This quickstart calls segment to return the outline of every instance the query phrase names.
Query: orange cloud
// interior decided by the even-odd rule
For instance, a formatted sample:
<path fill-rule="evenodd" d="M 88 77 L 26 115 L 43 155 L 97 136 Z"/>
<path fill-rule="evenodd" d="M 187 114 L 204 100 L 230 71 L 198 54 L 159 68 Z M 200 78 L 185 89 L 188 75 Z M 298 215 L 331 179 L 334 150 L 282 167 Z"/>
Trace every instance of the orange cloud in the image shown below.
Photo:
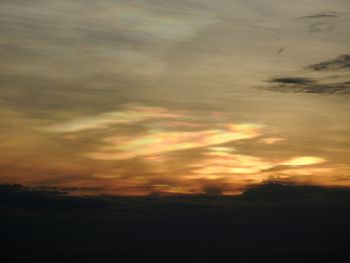
<path fill-rule="evenodd" d="M 307 157 L 296 157 L 284 162 L 280 163 L 281 165 L 292 166 L 302 166 L 318 164 L 325 162 L 325 160 L 317 157 L 309 156 L 305 156 Z"/>
<path fill-rule="evenodd" d="M 92 159 L 113 160 L 120 160 L 143 156 L 158 155 L 164 153 L 182 150 L 186 150 L 203 147 L 222 144 L 233 141 L 255 138 L 260 135 L 260 126 L 249 124 L 230 124 L 225 125 L 226 129 L 220 129 L 199 131 L 183 132 L 176 131 L 172 132 L 156 131 L 151 131 L 141 135 L 140 136 L 124 137 L 117 136 L 104 139 L 107 146 L 102 147 L 97 151 L 88 154 L 87 156 Z"/>
<path fill-rule="evenodd" d="M 190 168 L 192 174 L 185 177 L 189 179 L 224 180 L 236 185 L 245 185 L 251 183 L 260 183 L 269 178 L 276 173 L 282 174 L 284 176 L 305 174 L 310 172 L 327 171 L 329 172 L 329 169 L 325 168 L 314 167 L 314 165 L 320 164 L 326 161 L 326 160 L 316 157 L 309 156 L 292 158 L 292 159 L 285 161 L 272 160 L 246 155 L 242 155 L 228 150 L 223 147 L 209 147 L 207 152 L 203 153 L 203 158 L 188 167 Z M 306 165 L 309 168 L 301 168 Z"/>
<path fill-rule="evenodd" d="M 173 118 L 178 118 L 182 116 L 182 113 L 178 112 L 173 112 L 167 109 L 160 107 L 152 107 L 136 105 L 131 104 L 124 106 L 124 110 L 104 113 L 95 116 L 85 117 L 50 126 L 44 129 L 47 131 L 52 132 L 64 133 L 71 132 L 78 132 L 86 130 L 97 129 L 102 129 L 107 128 L 112 125 L 121 124 L 131 124 L 152 119 Z"/>

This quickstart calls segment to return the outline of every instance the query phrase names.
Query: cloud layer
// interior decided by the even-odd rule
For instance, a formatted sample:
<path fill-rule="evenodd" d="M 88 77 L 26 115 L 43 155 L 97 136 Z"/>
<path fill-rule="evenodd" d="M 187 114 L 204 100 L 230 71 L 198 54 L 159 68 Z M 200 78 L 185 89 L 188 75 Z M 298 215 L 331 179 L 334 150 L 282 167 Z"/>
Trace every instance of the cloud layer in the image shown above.
<path fill-rule="evenodd" d="M 228 193 L 240 191 L 251 184 L 274 178 L 326 185 L 348 184 L 350 147 L 349 134 L 350 128 L 349 105 L 344 96 L 308 96 L 303 93 L 349 94 L 349 20 L 349 1 L 305 0 L 286 1 L 200 0 L 127 1 L 117 0 L 86 1 L 80 0 L 1 0 L 0 5 L 0 28 L 2 35 L 0 42 L 0 116 L 2 123 L 0 130 L 0 181 L 72 189 L 78 186 L 80 192 L 100 189 L 101 193 L 144 194 L 151 192 L 197 193 L 202 191 Z M 274 93 L 255 88 L 263 85 L 271 90 L 288 92 L 290 94 Z"/>

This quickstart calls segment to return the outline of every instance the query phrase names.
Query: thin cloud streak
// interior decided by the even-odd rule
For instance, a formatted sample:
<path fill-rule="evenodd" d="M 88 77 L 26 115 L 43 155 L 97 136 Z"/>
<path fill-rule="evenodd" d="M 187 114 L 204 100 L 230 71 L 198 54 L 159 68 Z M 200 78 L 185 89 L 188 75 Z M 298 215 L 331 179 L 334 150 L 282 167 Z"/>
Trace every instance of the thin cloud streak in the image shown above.
<path fill-rule="evenodd" d="M 120 111 L 110 112 L 105 113 L 90 117 L 84 117 L 59 124 L 56 124 L 46 128 L 44 128 L 45 131 L 62 133 L 75 132 L 79 132 L 87 130 L 96 129 L 104 129 L 109 127 L 113 125 L 124 124 L 131 124 L 139 122 L 146 121 L 152 119 L 161 119 L 165 118 L 167 119 L 178 118 L 182 116 L 181 113 L 170 112 L 170 111 L 164 108 L 158 107 L 149 107 L 133 105 L 129 105 L 124 107 L 125 109 Z"/>

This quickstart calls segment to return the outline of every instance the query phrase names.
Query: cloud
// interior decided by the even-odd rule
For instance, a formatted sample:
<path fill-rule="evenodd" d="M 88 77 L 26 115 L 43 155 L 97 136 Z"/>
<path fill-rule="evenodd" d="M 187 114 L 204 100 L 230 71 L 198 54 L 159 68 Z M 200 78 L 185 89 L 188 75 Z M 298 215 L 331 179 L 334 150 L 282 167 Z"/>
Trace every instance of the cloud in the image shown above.
<path fill-rule="evenodd" d="M 320 19 L 327 18 L 336 18 L 343 13 L 335 12 L 325 12 L 323 13 L 319 13 L 305 16 L 298 18 L 301 19 L 317 19 L 322 18 Z"/>
<path fill-rule="evenodd" d="M 264 89 L 272 91 L 292 93 L 306 93 L 327 94 L 350 95 L 350 82 L 343 82 L 341 83 L 328 83 L 324 84 L 318 83 L 311 84 L 303 83 L 297 84 L 299 83 L 290 83 L 286 84 L 282 83 L 278 85 L 274 85 L 266 87 Z"/>
<path fill-rule="evenodd" d="M 344 54 L 346 55 L 342 55 L 334 59 L 325 61 L 320 63 L 315 64 L 308 66 L 308 68 L 316 71 L 333 70 L 345 69 L 349 69 L 350 67 L 350 55 L 348 54 Z"/>
<path fill-rule="evenodd" d="M 315 82 L 314 80 L 307 78 L 289 77 L 285 77 L 281 78 L 275 78 L 270 80 L 271 83 L 286 84 L 296 84 L 300 85 L 311 84 Z"/>
<path fill-rule="evenodd" d="M 233 152 L 212 151 L 209 147 L 206 152 L 203 153 L 203 158 L 189 165 L 192 175 L 186 176 L 186 178 L 194 179 L 217 180 L 228 180 L 231 184 L 240 185 L 247 185 L 247 180 L 250 183 L 260 183 L 267 179 L 277 172 L 283 174 L 286 170 L 288 175 L 292 176 L 295 170 L 298 175 L 306 169 L 321 169 L 317 166 L 326 162 L 326 160 L 315 156 L 299 156 L 284 160 L 255 157 L 257 156 L 244 155 Z"/>
<path fill-rule="evenodd" d="M 325 161 L 325 160 L 321 158 L 309 156 L 305 156 L 307 157 L 299 157 L 293 158 L 285 162 L 280 163 L 281 165 L 294 166 L 301 166 L 318 164 L 326 162 Z"/>
<path fill-rule="evenodd" d="M 299 156 L 293 159 L 275 159 L 240 153 L 233 143 L 245 143 L 259 145 L 263 144 L 272 145 L 285 140 L 279 136 L 268 137 L 267 131 L 263 125 L 250 123 L 230 123 L 230 115 L 215 114 L 208 119 L 191 111 L 172 110 L 161 107 L 152 107 L 130 104 L 118 111 L 105 113 L 61 123 L 50 127 L 51 132 L 63 133 L 64 138 L 69 131 L 73 140 L 82 136 L 81 132 L 93 129 L 101 131 L 100 143 L 79 154 L 87 159 L 106 161 L 102 164 L 114 164 L 108 161 L 123 161 L 118 163 L 122 167 L 104 169 L 94 172 L 95 177 L 110 182 L 116 182 L 115 191 L 119 193 L 129 192 L 135 194 L 154 192 L 189 193 L 200 193 L 207 185 L 220 185 L 221 192 L 228 193 L 238 192 L 238 188 L 245 187 L 252 183 L 259 183 L 268 178 L 275 172 L 290 177 L 285 171 L 299 170 L 306 166 L 315 166 L 321 164 L 318 157 L 309 156 Z M 310 83 L 307 78 L 304 82 L 301 78 L 277 78 L 272 82 L 293 83 Z M 115 128 L 121 125 L 126 125 L 130 128 L 137 126 L 137 132 L 121 134 L 119 130 Z M 223 185 L 235 185 L 237 189 L 221 187 Z M 130 167 L 140 167 L 135 171 L 130 172 Z M 122 164 L 126 162 L 131 163 L 126 167 Z M 185 161 L 184 156 L 190 157 Z"/>
<path fill-rule="evenodd" d="M 213 175 L 224 176 L 227 174 L 254 174 L 266 169 L 273 167 L 275 165 L 273 162 L 264 160 L 264 159 L 252 156 L 225 152 L 209 151 L 204 153 L 204 158 L 195 163 L 191 165 L 194 168 L 192 172 L 198 175 Z"/>
<path fill-rule="evenodd" d="M 6 56 L 7 60 L 1 68 L 2 72 L 17 75 L 62 78 L 73 80 L 86 77 L 103 72 L 108 72 L 114 75 L 126 75 L 148 77 L 155 77 L 162 74 L 167 64 L 162 57 L 163 52 L 167 52 L 177 43 L 195 36 L 199 30 L 218 21 L 208 10 L 201 9 L 201 4 L 194 6 L 186 5 L 188 13 L 180 12 L 181 5 L 156 4 L 151 1 L 131 4 L 124 1 L 101 1 L 97 3 L 90 1 L 77 1 L 63 0 L 58 3 L 51 1 L 34 1 L 30 3 L 23 1 L 0 1 L 0 22 L 2 31 L 11 44 L 12 56 Z"/>
<path fill-rule="evenodd" d="M 235 149 L 231 147 L 226 147 L 220 146 L 222 147 L 209 147 L 208 150 L 210 150 L 214 152 L 225 152 L 223 153 L 231 152 L 235 151 Z"/>
<path fill-rule="evenodd" d="M 310 34 L 321 32 L 331 31 L 335 26 L 335 21 L 340 17 L 346 15 L 348 15 L 348 13 L 334 12 L 325 12 L 321 13 L 318 13 L 305 16 L 297 18 L 299 20 L 309 21 L 310 23 L 309 24 Z"/>
<path fill-rule="evenodd" d="M 270 84 L 263 89 L 281 92 L 304 93 L 333 94 L 346 95 L 350 95 L 350 80 L 347 74 L 350 67 L 350 55 L 346 54 L 346 55 L 339 56 L 333 59 L 310 65 L 305 69 L 309 70 L 304 73 L 305 77 L 292 77 L 288 76 L 268 79 Z M 329 71 L 340 73 L 335 76 L 330 76 L 326 74 Z M 314 74 L 312 78 L 306 75 Z M 310 70 L 311 68 L 312 72 L 308 71 Z"/>
<path fill-rule="evenodd" d="M 105 113 L 94 116 L 88 117 L 82 117 L 78 119 L 74 119 L 63 123 L 53 125 L 44 129 L 44 130 L 52 132 L 58 132 L 62 133 L 71 132 L 77 132 L 94 129 L 104 129 L 109 127 L 113 125 L 127 124 L 131 124 L 148 120 L 153 119 L 169 119 L 181 117 L 181 113 L 172 112 L 164 108 L 160 107 L 154 107 L 134 105 L 125 105 L 123 110 Z"/>
<path fill-rule="evenodd" d="M 224 129 L 217 129 L 197 131 L 147 131 L 146 133 L 129 137 L 127 136 L 121 136 L 109 137 L 102 140 L 107 144 L 98 150 L 87 154 L 86 156 L 93 159 L 108 160 L 121 160 L 144 156 L 152 156 L 175 151 L 186 150 L 209 146 L 218 145 L 230 142 L 254 138 L 260 136 L 260 132 L 261 126 L 252 124 L 225 124 Z"/>

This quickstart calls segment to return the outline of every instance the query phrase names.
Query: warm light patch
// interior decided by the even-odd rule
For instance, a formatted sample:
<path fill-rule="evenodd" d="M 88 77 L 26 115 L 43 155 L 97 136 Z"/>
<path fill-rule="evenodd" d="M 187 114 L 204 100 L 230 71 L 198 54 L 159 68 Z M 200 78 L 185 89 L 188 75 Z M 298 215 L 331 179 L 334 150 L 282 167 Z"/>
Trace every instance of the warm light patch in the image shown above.
<path fill-rule="evenodd" d="M 270 145 L 275 144 L 286 140 L 283 138 L 275 137 L 271 137 L 269 138 L 264 138 L 259 140 L 259 142 L 260 142 L 264 144 Z"/>
<path fill-rule="evenodd" d="M 325 162 L 325 160 L 317 157 L 307 156 L 305 157 L 299 157 L 293 158 L 287 161 L 281 163 L 281 165 L 294 166 L 302 166 L 318 164 Z"/>
<path fill-rule="evenodd" d="M 235 149 L 231 147 L 209 147 L 208 150 L 210 150 L 217 153 L 217 152 L 226 153 L 232 152 L 236 150 Z"/>

